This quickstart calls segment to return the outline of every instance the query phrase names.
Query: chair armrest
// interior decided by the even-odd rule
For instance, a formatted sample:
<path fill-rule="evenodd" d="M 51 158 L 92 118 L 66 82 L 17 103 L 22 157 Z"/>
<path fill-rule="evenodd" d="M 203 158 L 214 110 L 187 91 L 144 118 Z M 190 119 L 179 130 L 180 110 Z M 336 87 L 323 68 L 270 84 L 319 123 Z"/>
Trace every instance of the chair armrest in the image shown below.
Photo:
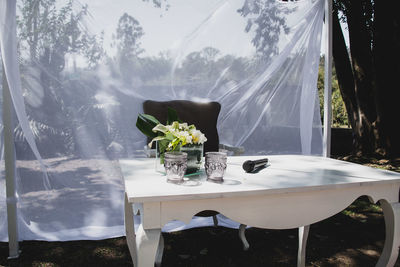
<path fill-rule="evenodd" d="M 244 147 L 240 146 L 241 147 L 236 147 L 223 144 L 219 144 L 219 151 L 224 151 L 228 153 L 228 155 L 238 156 L 243 154 L 245 151 Z"/>

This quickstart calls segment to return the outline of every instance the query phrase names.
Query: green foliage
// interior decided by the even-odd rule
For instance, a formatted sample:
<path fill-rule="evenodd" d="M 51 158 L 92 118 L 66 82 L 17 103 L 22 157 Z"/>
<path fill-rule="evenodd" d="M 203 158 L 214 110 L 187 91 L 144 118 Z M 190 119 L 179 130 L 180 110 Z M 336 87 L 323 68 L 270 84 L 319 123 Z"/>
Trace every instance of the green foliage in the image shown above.
<path fill-rule="evenodd" d="M 126 13 L 119 18 L 114 36 L 114 43 L 117 53 L 113 55 L 106 55 L 103 49 L 103 35 L 92 35 L 79 25 L 83 25 L 89 13 L 87 5 L 73 9 L 73 1 L 68 1 L 63 5 L 56 5 L 56 0 L 21 0 L 18 27 L 19 46 L 22 57 L 21 68 L 24 89 L 28 91 L 27 95 L 33 95 L 39 89 L 40 104 L 47 103 L 42 107 L 38 108 L 27 101 L 32 127 L 36 132 L 36 138 L 43 136 L 42 140 L 36 139 L 44 143 L 55 136 L 65 140 L 73 154 L 79 145 L 77 141 L 84 131 L 86 137 L 99 132 L 98 137 L 105 145 L 115 141 L 128 148 L 132 142 L 128 133 L 133 131 L 133 123 L 123 128 L 130 115 L 130 98 L 123 96 L 116 91 L 114 97 L 99 101 L 96 97 L 102 86 L 101 79 L 95 68 L 103 58 L 112 79 L 122 80 L 127 89 L 142 87 L 146 90 L 153 90 L 165 94 L 173 76 L 173 85 L 178 88 L 188 88 L 195 91 L 197 87 L 213 85 L 216 90 L 227 90 L 224 85 L 238 83 L 249 78 L 265 59 L 263 57 L 247 58 L 226 54 L 213 47 L 206 47 L 198 51 L 194 51 L 182 58 L 181 57 L 178 65 L 167 51 L 155 56 L 145 56 L 141 43 L 141 39 L 145 33 L 139 21 Z M 334 126 L 344 126 L 348 124 L 346 112 L 335 78 L 333 82 L 333 106 Z M 137 118 L 136 127 L 148 137 L 153 138 L 159 136 L 151 130 L 159 123 L 155 118 L 141 113 Z M 74 54 L 87 59 L 87 65 L 82 68 L 65 69 L 65 58 Z M 257 45 L 257 51 L 261 54 L 273 54 L 260 38 L 252 41 Z M 323 101 L 323 70 L 320 69 L 318 84 L 322 111 Z M 114 110 L 121 105 L 121 116 L 117 118 L 106 114 L 111 104 Z M 165 6 L 166 0 L 142 0 L 152 3 L 159 8 Z M 179 121 L 178 116 L 169 110 L 168 125 L 173 121 Z M 260 21 L 256 20 L 248 30 L 258 30 Z M 251 14 L 244 14 L 240 14 L 245 17 Z M 268 15 L 263 13 L 260 17 Z M 42 85 L 36 87 L 36 83 Z"/>
<path fill-rule="evenodd" d="M 136 57 L 144 52 L 139 41 L 144 34 L 143 28 L 141 27 L 139 22 L 133 17 L 126 13 L 124 13 L 119 20 L 118 25 L 114 39 L 119 53 L 121 57 L 131 59 Z"/>
<path fill-rule="evenodd" d="M 158 134 L 153 131 L 153 128 L 157 126 L 157 125 L 161 123 L 153 116 L 148 114 L 139 114 L 137 119 L 136 126 L 143 134 L 150 138 L 154 138 L 158 136 Z M 172 122 L 177 121 L 181 123 L 181 121 L 178 117 L 176 110 L 169 107 L 168 106 L 167 117 L 167 125 L 172 124 Z"/>
<path fill-rule="evenodd" d="M 29 53 L 30 60 L 34 62 L 40 60 L 41 64 L 45 64 L 49 71 L 57 74 L 63 70 L 65 63 L 64 56 L 67 54 L 80 54 L 86 58 L 89 67 L 95 67 L 100 59 L 104 55 L 102 33 L 100 36 L 92 35 L 80 26 L 88 15 L 88 6 L 84 5 L 77 12 L 74 9 L 72 0 L 66 1 L 65 5 L 58 8 L 55 0 L 22 0 L 19 6 L 20 14 L 17 18 L 18 34 L 21 48 L 25 48 Z"/>
<path fill-rule="evenodd" d="M 346 108 L 344 103 L 339 89 L 338 82 L 335 69 L 333 69 L 332 74 L 332 127 L 349 127 L 349 123 Z M 323 58 L 322 58 L 318 73 L 318 83 L 317 83 L 319 98 L 320 105 L 321 121 L 323 121 L 324 95 L 324 73 Z"/>
<path fill-rule="evenodd" d="M 176 110 L 169 107 L 168 106 L 167 119 L 167 125 L 171 124 L 175 121 L 178 121 L 179 123 L 183 122 L 178 118 L 177 112 Z"/>
<path fill-rule="evenodd" d="M 19 9 L 17 21 L 18 46 L 20 58 L 21 79 L 26 101 L 30 124 L 39 147 L 44 148 L 41 156 L 48 156 L 56 154 L 76 152 L 76 133 L 87 127 L 88 129 L 88 122 L 97 126 L 88 109 L 92 100 L 91 96 L 83 89 L 85 83 L 84 78 L 80 80 L 81 86 L 78 92 L 82 94 L 82 98 L 75 97 L 72 101 L 75 83 L 65 68 L 67 60 L 72 59 L 76 68 L 76 57 L 86 60 L 86 71 L 95 69 L 105 53 L 103 49 L 103 33 L 96 35 L 90 34 L 88 30 L 83 26 L 89 14 L 87 5 L 76 5 L 74 1 L 70 0 L 59 3 L 55 0 L 21 0 L 18 4 Z M 19 126 L 15 130 L 20 141 L 23 145 L 24 138 Z M 82 74 L 75 68 L 75 78 Z M 80 116 L 82 112 L 90 115 L 86 117 Z M 113 127 L 104 127 L 108 130 Z M 76 103 L 82 103 L 81 107 Z"/>
<path fill-rule="evenodd" d="M 286 24 L 286 20 L 282 17 L 282 13 L 291 12 L 292 7 L 287 7 L 283 10 L 275 8 L 271 9 L 271 5 L 267 4 L 262 1 L 252 1 L 250 5 L 248 1 L 245 1 L 243 7 L 237 10 L 240 15 L 246 18 L 247 16 L 247 24 L 245 30 L 247 32 L 254 32 L 255 34 L 252 40 L 253 44 L 256 48 L 258 55 L 265 59 L 265 60 L 271 58 L 279 53 L 278 45 L 279 35 L 282 32 L 288 33 L 289 29 Z"/>
<path fill-rule="evenodd" d="M 139 114 L 137 119 L 136 126 L 142 133 L 151 138 L 155 138 L 157 135 L 156 133 L 151 130 L 156 126 L 156 125 L 160 123 L 156 118 L 150 115 L 146 114 Z"/>
<path fill-rule="evenodd" d="M 160 154 L 160 159 L 163 164 L 164 158 L 164 153 L 167 149 L 170 143 L 172 143 L 172 151 L 179 151 L 181 146 L 180 139 L 175 138 L 170 132 L 165 134 L 161 131 L 154 131 L 152 130 L 161 123 L 153 116 L 146 114 L 139 114 L 137 119 L 136 126 L 141 132 L 153 140 L 150 144 L 154 141 L 158 141 L 158 150 Z M 176 110 L 168 107 L 167 116 L 167 125 L 171 124 L 176 121 L 181 122 L 181 121 L 178 117 Z"/>
<path fill-rule="evenodd" d="M 170 5 L 167 0 L 141 0 L 144 2 L 152 2 L 154 6 L 154 7 L 159 8 L 165 8 L 166 12 L 169 9 Z"/>

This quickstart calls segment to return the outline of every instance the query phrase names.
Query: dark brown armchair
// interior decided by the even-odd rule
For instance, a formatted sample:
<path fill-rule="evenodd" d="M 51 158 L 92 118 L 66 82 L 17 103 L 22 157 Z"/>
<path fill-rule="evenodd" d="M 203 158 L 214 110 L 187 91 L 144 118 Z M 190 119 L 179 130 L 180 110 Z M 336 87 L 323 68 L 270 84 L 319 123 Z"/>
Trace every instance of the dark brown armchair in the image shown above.
<path fill-rule="evenodd" d="M 167 120 L 167 113 L 168 107 L 175 109 L 179 118 L 183 121 L 189 124 L 194 124 L 207 138 L 207 142 L 204 143 L 204 153 L 210 151 L 218 151 L 219 147 L 219 138 L 217 128 L 217 122 L 221 106 L 218 102 L 199 103 L 185 100 L 178 100 L 161 102 L 157 101 L 148 100 L 143 103 L 143 112 L 153 116 L 163 124 L 165 124 Z M 205 217 L 214 216 L 218 213 L 214 211 L 203 211 L 196 215 Z M 216 220 L 215 216 L 213 220 Z"/>
<path fill-rule="evenodd" d="M 143 113 L 154 116 L 160 123 L 165 124 L 167 120 L 168 107 L 172 108 L 177 111 L 178 117 L 183 121 L 189 124 L 193 124 L 206 136 L 207 140 L 204 144 L 204 152 L 225 150 L 234 155 L 241 155 L 244 151 L 243 147 L 238 147 L 238 148 L 226 145 L 220 144 L 217 128 L 217 121 L 221 108 L 221 104 L 217 102 L 212 102 L 202 103 L 185 100 L 159 101 L 146 100 L 143 104 Z M 218 212 L 211 210 L 204 210 L 195 215 L 197 216 L 208 217 L 212 216 L 215 227 L 219 224 L 216 216 Z M 239 234 L 244 246 L 245 251 L 250 247 L 244 235 L 246 225 L 240 225 Z"/>
<path fill-rule="evenodd" d="M 185 100 L 159 101 L 146 100 L 143 104 L 143 110 L 145 114 L 148 114 L 153 116 L 163 124 L 165 124 L 167 119 L 167 111 L 168 107 L 172 108 L 176 110 L 179 118 L 183 121 L 189 124 L 193 124 L 208 138 L 204 145 L 204 152 L 224 150 L 233 155 L 239 155 L 244 153 L 244 147 L 234 147 L 222 144 L 220 144 L 217 128 L 217 122 L 221 107 L 220 103 L 216 102 L 212 102 L 202 103 Z"/>
<path fill-rule="evenodd" d="M 148 100 L 143 103 L 143 110 L 145 114 L 148 114 L 153 116 L 163 124 L 165 124 L 167 120 L 167 108 L 169 107 L 176 110 L 179 118 L 183 121 L 189 124 L 194 124 L 207 138 L 207 142 L 204 143 L 204 152 L 213 151 L 219 151 L 219 138 L 217 128 L 217 122 L 220 110 L 221 110 L 221 105 L 217 102 L 200 103 L 184 100 L 178 100 L 161 102 Z"/>

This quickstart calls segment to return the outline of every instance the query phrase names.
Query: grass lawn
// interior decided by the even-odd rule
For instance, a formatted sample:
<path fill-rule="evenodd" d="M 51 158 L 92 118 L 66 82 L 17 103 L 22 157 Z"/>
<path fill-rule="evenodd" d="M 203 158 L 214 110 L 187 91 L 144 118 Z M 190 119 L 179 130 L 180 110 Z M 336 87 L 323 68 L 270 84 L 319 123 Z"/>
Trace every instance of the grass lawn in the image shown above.
<path fill-rule="evenodd" d="M 251 228 L 245 231 L 251 248 L 247 251 L 243 251 L 241 243 L 237 235 L 237 230 L 220 227 L 208 227 L 172 233 L 163 233 L 165 241 L 165 247 L 162 266 L 209 266 L 296 266 L 298 240 L 296 229 L 284 230 L 270 230 Z M 382 250 L 385 237 L 384 221 L 380 207 L 374 204 L 370 204 L 365 197 L 361 197 L 345 210 L 338 214 L 321 222 L 311 225 L 307 246 L 306 266 L 358 266 L 362 267 L 375 266 Z M 18 259 L 7 260 L 8 252 L 8 243 L 0 243 L 0 266 L 132 266 L 132 264 L 125 238 L 121 237 L 106 240 L 94 241 L 51 242 L 25 241 L 20 243 L 22 254 Z M 371 166 L 400 172 L 400 160 L 392 161 L 367 158 L 345 157 L 340 159 L 351 161 Z M 400 258 L 395 266 L 400 267 Z"/>

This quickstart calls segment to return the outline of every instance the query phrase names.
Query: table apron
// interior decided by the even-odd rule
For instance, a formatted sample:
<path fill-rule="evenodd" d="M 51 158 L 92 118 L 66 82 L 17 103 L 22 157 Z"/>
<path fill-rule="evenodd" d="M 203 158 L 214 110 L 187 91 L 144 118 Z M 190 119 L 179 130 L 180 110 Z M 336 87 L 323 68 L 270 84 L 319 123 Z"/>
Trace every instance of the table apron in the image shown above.
<path fill-rule="evenodd" d="M 169 201 L 144 203 L 144 227 L 148 229 L 156 228 L 160 228 L 170 221 L 177 220 L 189 223 L 193 216 L 197 213 L 203 210 L 214 210 L 237 222 L 255 227 L 273 229 L 284 229 L 295 228 L 311 224 L 325 219 L 338 213 L 347 207 L 357 198 L 364 195 L 368 196 L 372 203 L 383 199 L 390 203 L 398 202 L 399 196 L 399 184 L 384 183 L 386 184 L 371 184 L 356 186 L 345 188 L 336 188 L 279 194 L 262 194 L 253 196 L 233 197 L 227 197 L 208 199 L 199 199 L 179 201 Z"/>

